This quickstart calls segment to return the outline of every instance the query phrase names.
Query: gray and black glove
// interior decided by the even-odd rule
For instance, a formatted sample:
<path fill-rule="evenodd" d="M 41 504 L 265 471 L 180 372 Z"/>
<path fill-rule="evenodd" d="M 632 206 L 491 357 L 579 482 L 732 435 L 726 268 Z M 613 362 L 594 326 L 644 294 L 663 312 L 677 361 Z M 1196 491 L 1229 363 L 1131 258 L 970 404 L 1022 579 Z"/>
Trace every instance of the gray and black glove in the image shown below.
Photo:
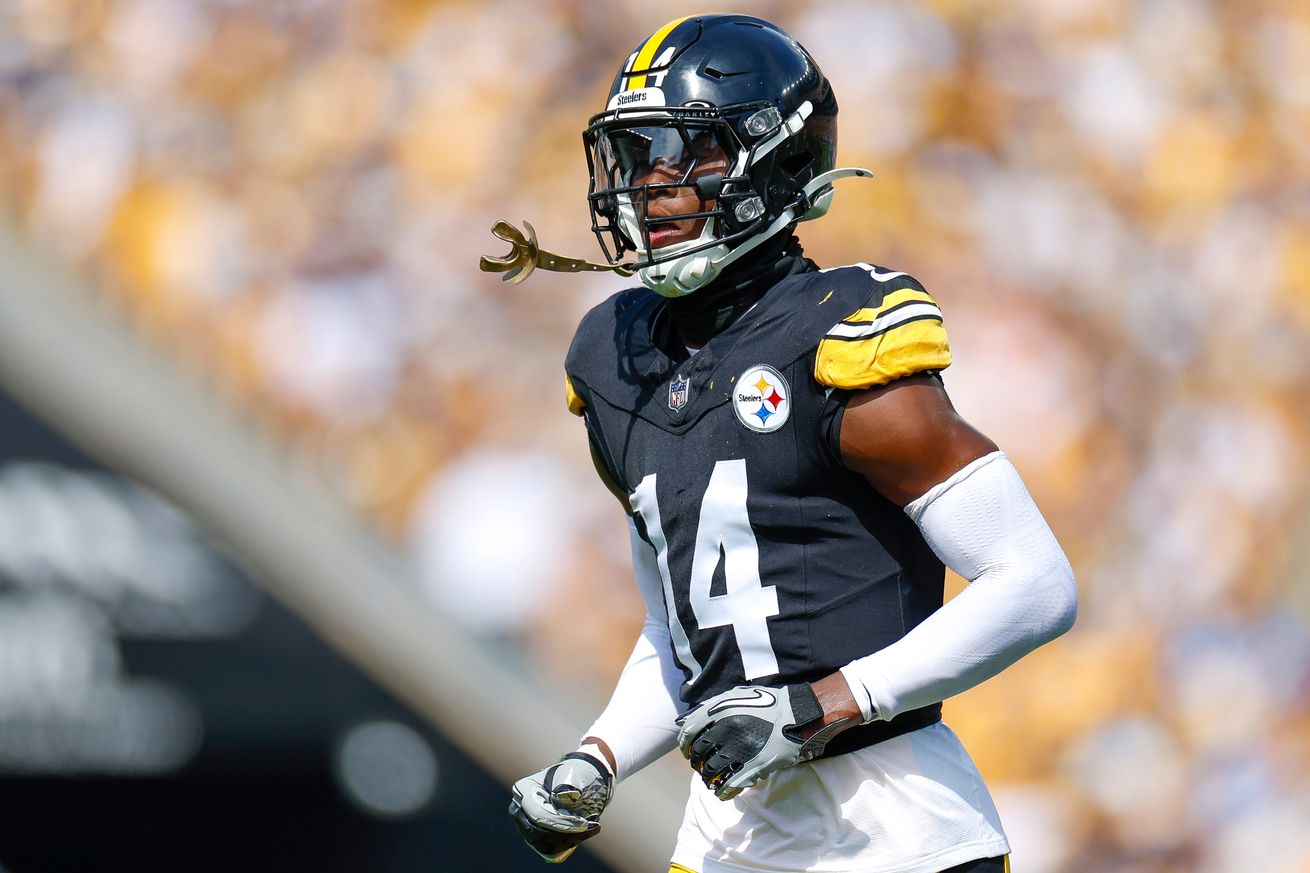
<path fill-rule="evenodd" d="M 605 763 L 587 752 L 579 751 L 564 756 L 559 762 L 516 782 L 512 788 L 512 799 L 508 810 L 523 838 L 533 850 L 549 863 L 559 863 L 565 860 L 581 842 L 595 835 L 600 829 L 599 818 L 611 799 L 613 791 L 613 777 Z"/>
<path fill-rule="evenodd" d="M 818 757 L 835 734 L 846 727 L 848 718 L 809 733 L 825 715 L 809 683 L 799 683 L 779 688 L 739 686 L 708 699 L 679 719 L 678 746 L 705 783 L 722 800 L 730 799 L 776 770 Z"/>

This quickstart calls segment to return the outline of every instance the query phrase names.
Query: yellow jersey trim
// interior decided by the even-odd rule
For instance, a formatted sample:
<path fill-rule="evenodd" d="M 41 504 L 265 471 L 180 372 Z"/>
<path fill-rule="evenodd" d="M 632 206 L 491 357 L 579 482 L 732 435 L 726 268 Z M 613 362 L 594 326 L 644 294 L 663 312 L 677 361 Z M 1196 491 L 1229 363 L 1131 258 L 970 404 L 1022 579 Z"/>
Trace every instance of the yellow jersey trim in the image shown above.
<path fill-rule="evenodd" d="M 671 863 L 669 873 L 698 873 L 696 871 L 677 863 Z"/>
<path fill-rule="evenodd" d="M 693 16 L 685 16 L 669 22 L 654 33 L 646 42 L 639 51 L 630 73 L 626 90 L 630 91 L 645 88 L 647 78 L 644 74 L 650 67 L 651 63 L 668 35 L 681 24 Z"/>
<path fill-rule="evenodd" d="M 566 372 L 565 379 L 566 398 L 568 410 L 574 415 L 581 416 L 585 408 L 585 403 L 575 389 L 568 374 Z"/>
<path fill-rule="evenodd" d="M 844 324 L 857 324 L 861 322 L 874 320 L 895 307 L 913 301 L 920 301 L 936 306 L 935 301 L 927 292 L 911 288 L 907 288 L 894 291 L 886 295 L 878 306 L 870 308 L 863 308 L 843 319 Z"/>
<path fill-rule="evenodd" d="M 923 371 L 944 369 L 951 364 L 951 352 L 940 310 L 930 295 L 918 289 L 900 289 L 888 294 L 877 306 L 861 308 L 833 326 L 819 344 L 815 359 L 814 376 L 817 382 L 831 387 L 850 390 L 874 387 Z"/>

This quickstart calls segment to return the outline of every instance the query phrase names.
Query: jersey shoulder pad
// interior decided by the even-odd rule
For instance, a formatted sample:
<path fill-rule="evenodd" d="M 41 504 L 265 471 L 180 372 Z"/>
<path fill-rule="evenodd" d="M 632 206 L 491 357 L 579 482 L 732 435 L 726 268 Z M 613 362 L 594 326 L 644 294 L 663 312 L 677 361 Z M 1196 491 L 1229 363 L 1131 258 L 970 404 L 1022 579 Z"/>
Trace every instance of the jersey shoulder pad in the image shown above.
<path fill-rule="evenodd" d="M 625 396 L 649 365 L 655 350 L 650 341 L 649 322 L 658 308 L 659 296 L 644 288 L 635 288 L 616 293 L 590 310 L 580 322 L 565 359 L 565 393 L 569 410 L 578 416 L 584 412 L 590 392 L 597 392 L 605 396 Z"/>
<path fill-rule="evenodd" d="M 856 283 L 862 287 L 863 301 L 859 307 L 829 328 L 819 344 L 816 352 L 814 374 L 820 384 L 842 389 L 858 389 L 879 386 L 913 374 L 944 369 L 951 363 L 951 353 L 939 306 L 918 281 L 906 274 L 862 263 L 828 270 L 843 284 Z"/>

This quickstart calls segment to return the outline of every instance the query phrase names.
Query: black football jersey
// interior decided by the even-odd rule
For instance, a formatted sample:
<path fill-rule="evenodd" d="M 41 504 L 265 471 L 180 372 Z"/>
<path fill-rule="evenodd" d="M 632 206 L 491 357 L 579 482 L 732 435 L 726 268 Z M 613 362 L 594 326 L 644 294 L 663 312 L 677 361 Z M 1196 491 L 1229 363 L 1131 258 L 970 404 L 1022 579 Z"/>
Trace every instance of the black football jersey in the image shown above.
<path fill-rule="evenodd" d="M 837 437 L 849 391 L 948 366 L 950 354 L 938 307 L 920 285 L 907 275 L 863 264 L 790 276 L 768 291 L 754 307 L 687 360 L 672 357 L 653 340 L 666 313 L 662 298 L 643 288 L 620 292 L 595 308 L 582 321 L 566 360 L 568 407 L 584 417 L 596 451 L 615 482 L 628 493 L 639 530 L 656 551 L 676 658 L 686 676 L 681 695 L 689 706 L 736 685 L 811 682 L 900 638 L 942 604 L 944 569 L 909 518 L 841 463 Z"/>

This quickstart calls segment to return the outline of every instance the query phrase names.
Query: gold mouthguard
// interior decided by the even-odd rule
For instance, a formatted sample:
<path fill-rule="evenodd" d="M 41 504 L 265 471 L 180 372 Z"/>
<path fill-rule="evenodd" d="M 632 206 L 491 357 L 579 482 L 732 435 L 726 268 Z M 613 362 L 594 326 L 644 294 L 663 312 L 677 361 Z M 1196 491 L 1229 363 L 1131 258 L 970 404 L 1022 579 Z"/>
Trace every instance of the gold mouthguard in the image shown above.
<path fill-rule="evenodd" d="M 502 257 L 483 255 L 478 262 L 482 272 L 502 272 L 502 282 L 513 285 L 523 282 L 537 267 L 548 271 L 572 273 L 588 271 L 607 272 L 612 271 L 622 276 L 632 276 L 636 269 L 628 264 L 599 264 L 580 259 L 568 258 L 540 249 L 534 229 L 530 223 L 524 220 L 526 234 L 505 220 L 499 220 L 492 226 L 492 234 L 512 245 L 510 253 Z"/>

